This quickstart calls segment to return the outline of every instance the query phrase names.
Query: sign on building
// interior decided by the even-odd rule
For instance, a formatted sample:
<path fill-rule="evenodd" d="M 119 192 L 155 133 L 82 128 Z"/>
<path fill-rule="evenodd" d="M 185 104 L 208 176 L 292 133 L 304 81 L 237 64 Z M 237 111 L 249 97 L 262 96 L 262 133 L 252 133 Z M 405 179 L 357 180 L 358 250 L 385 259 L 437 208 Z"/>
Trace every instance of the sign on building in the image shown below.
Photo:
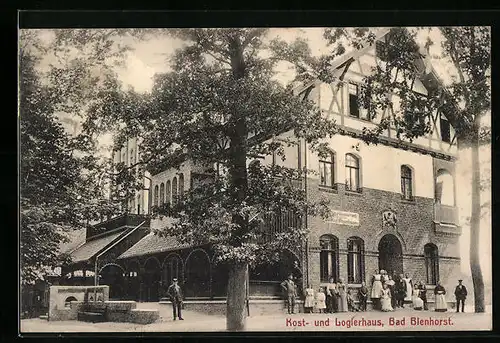
<path fill-rule="evenodd" d="M 348 212 L 340 211 L 333 210 L 330 217 L 326 222 L 344 225 L 355 226 L 359 226 L 359 214 L 357 213 Z"/>

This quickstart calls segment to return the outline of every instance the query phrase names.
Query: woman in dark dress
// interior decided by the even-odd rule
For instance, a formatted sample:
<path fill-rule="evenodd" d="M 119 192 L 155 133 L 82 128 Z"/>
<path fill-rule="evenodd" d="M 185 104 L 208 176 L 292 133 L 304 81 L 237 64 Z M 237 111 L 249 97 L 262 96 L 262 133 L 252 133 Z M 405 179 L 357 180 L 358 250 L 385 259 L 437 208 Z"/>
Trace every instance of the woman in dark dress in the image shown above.
<path fill-rule="evenodd" d="M 326 289 L 327 303 L 327 312 L 329 313 L 333 313 L 337 311 L 337 289 L 336 284 L 333 277 L 331 277 L 329 281 L 329 282 L 325 288 Z"/>
<path fill-rule="evenodd" d="M 423 302 L 424 308 L 422 309 L 427 310 L 428 310 L 427 297 L 427 293 L 426 284 L 423 282 L 421 282 L 420 285 L 419 289 L 420 289 L 419 295 Z"/>

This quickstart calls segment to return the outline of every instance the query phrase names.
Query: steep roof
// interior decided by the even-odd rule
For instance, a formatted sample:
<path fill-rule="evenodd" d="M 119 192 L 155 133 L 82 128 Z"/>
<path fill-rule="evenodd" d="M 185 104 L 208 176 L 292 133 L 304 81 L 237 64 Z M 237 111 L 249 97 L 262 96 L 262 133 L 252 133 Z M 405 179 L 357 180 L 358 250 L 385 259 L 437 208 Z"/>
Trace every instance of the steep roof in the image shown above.
<path fill-rule="evenodd" d="M 116 239 L 124 233 L 123 231 L 99 238 L 93 239 L 86 242 L 82 245 L 76 249 L 72 251 L 70 255 L 72 260 L 72 262 L 76 262 L 85 261 L 91 258 L 112 243 Z"/>
<path fill-rule="evenodd" d="M 163 252 L 176 250 L 190 247 L 192 245 L 180 243 L 175 237 L 165 237 L 157 235 L 150 233 L 144 237 L 138 242 L 129 249 L 117 258 L 122 259 L 146 255 Z"/>

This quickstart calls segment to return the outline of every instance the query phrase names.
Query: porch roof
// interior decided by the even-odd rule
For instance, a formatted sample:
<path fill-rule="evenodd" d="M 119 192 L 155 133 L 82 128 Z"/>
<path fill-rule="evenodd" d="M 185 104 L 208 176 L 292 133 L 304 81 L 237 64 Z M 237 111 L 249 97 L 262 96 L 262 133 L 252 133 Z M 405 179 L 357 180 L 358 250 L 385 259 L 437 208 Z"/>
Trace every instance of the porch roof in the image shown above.
<path fill-rule="evenodd" d="M 165 237 L 160 236 L 153 233 L 149 233 L 129 249 L 117 258 L 122 259 L 146 255 L 187 248 L 191 247 L 194 245 L 180 243 L 176 238 L 171 236 Z"/>
<path fill-rule="evenodd" d="M 86 242 L 82 245 L 73 251 L 70 255 L 73 262 L 79 262 L 88 260 L 111 244 L 117 238 L 125 232 L 121 231 L 107 236 L 90 240 Z"/>

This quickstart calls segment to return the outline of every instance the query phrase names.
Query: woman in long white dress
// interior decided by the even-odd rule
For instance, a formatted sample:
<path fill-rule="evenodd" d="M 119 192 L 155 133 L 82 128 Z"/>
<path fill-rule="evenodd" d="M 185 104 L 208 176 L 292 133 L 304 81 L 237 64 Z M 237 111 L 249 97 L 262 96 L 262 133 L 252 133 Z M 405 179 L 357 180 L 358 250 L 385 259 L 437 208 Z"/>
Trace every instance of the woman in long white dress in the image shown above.
<path fill-rule="evenodd" d="M 406 273 L 404 278 L 402 279 L 405 281 L 406 287 L 406 294 L 404 300 L 406 302 L 412 301 L 412 294 L 414 289 L 412 279 L 410 278 L 408 273 Z"/>
<path fill-rule="evenodd" d="M 370 297 L 373 303 L 373 307 L 376 309 L 380 309 L 380 300 L 382 288 L 382 276 L 376 269 L 375 272 L 372 278 L 372 285 L 371 290 Z"/>
<path fill-rule="evenodd" d="M 383 287 L 381 295 L 381 310 L 385 312 L 388 312 L 393 311 L 393 308 L 391 304 L 391 295 L 390 290 L 387 284 L 384 284 Z"/>
<path fill-rule="evenodd" d="M 304 307 L 306 313 L 313 313 L 313 309 L 315 301 L 314 293 L 314 289 L 310 288 L 306 288 L 304 294 L 305 292 L 305 296 Z"/>
<path fill-rule="evenodd" d="M 390 291 L 391 297 L 391 306 L 394 308 L 396 304 L 396 300 L 394 288 L 395 284 L 395 282 L 392 278 L 391 275 L 387 275 L 388 279 L 385 283 Z"/>
<path fill-rule="evenodd" d="M 412 294 L 412 298 L 413 308 L 415 310 L 422 310 L 423 308 L 423 301 L 420 297 L 420 292 L 419 287 L 420 287 L 419 283 L 416 283 L 414 286 Z"/>
<path fill-rule="evenodd" d="M 338 298 L 338 312 L 347 312 L 348 310 L 347 295 L 347 286 L 344 282 L 343 279 L 339 279 L 339 283 L 337 284 Z"/>
<path fill-rule="evenodd" d="M 445 294 L 446 294 L 446 290 L 445 289 L 439 281 L 436 286 L 434 291 L 435 297 L 435 311 L 440 312 L 446 312 L 447 310 L 447 306 Z"/>

